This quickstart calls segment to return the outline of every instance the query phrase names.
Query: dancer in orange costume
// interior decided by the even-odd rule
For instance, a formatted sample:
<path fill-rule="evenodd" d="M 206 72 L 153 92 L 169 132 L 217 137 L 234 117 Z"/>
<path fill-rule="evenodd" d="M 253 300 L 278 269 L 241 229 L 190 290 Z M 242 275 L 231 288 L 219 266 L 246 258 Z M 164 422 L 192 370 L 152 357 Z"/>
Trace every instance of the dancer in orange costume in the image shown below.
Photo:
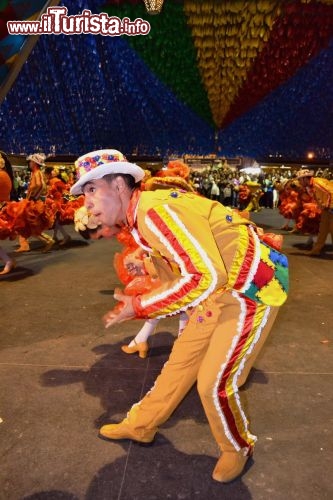
<path fill-rule="evenodd" d="M 314 172 L 307 169 L 301 169 L 297 174 L 298 180 L 302 186 L 315 200 L 321 211 L 319 230 L 317 240 L 315 244 L 308 254 L 318 256 L 322 253 L 328 234 L 331 234 L 332 242 L 333 244 L 333 182 L 323 178 L 314 177 Z"/>
<path fill-rule="evenodd" d="M 53 228 L 53 240 L 58 243 L 62 246 L 66 245 L 71 239 L 70 235 L 67 232 L 61 222 L 62 207 L 64 203 L 64 195 L 68 189 L 67 185 L 61 178 L 59 169 L 56 167 L 50 167 L 46 169 L 47 185 L 47 196 L 46 203 L 51 204 L 55 213 L 55 220 Z M 62 236 L 62 240 L 60 242 L 58 239 L 58 232 L 60 232 Z"/>
<path fill-rule="evenodd" d="M 249 188 L 246 184 L 243 184 L 239 185 L 239 196 L 238 194 L 240 208 L 241 210 L 248 206 L 250 202 L 251 194 L 251 192 Z"/>
<path fill-rule="evenodd" d="M 0 151 L 0 211 L 1 209 L 2 202 L 9 202 L 11 193 L 13 188 L 13 173 L 11 164 L 6 154 Z M 0 258 L 6 264 L 0 273 L 0 275 L 7 274 L 13 270 L 16 265 L 15 260 L 10 257 L 4 250 L 1 246 L 0 249 Z M 6 239 L 10 235 L 10 231 L 8 231 L 9 226 L 4 222 L 2 225 L 1 220 L 2 219 L 0 216 L 0 239 Z"/>
<path fill-rule="evenodd" d="M 45 201 L 47 190 L 46 182 L 42 173 L 41 168 L 44 164 L 45 159 L 45 155 L 38 153 L 27 156 L 28 165 L 31 172 L 31 176 L 26 198 L 29 201 Z M 42 231 L 38 234 L 34 234 L 35 237 L 45 244 L 42 250 L 43 253 L 49 252 L 53 246 L 55 242 L 49 235 Z M 21 235 L 19 238 L 19 247 L 15 252 L 25 252 L 30 250 L 30 246 L 28 240 L 28 238 Z"/>
<path fill-rule="evenodd" d="M 41 199 L 34 200 L 34 196 L 18 201 L 10 201 L 10 197 L 9 193 L 11 184 L 7 181 L 7 193 L 4 200 L 0 214 L 0 239 L 14 239 L 19 237 L 21 244 L 21 251 L 29 251 L 29 245 L 27 239 L 32 236 L 39 238 L 43 242 L 49 241 L 48 235 L 43 236 L 43 231 L 53 226 L 55 214 L 50 206 Z M 39 180 L 33 183 L 32 193 L 36 193 Z M 12 264 L 8 261 L 4 271 L 11 270 Z M 80 197 L 81 203 L 83 197 Z"/>
<path fill-rule="evenodd" d="M 213 479 L 227 483 L 239 476 L 253 450 L 256 438 L 249 430 L 248 421 L 242 409 L 238 387 L 243 384 L 275 320 L 279 307 L 286 300 L 288 285 L 288 264 L 285 256 L 260 240 L 255 225 L 217 202 L 175 189 L 161 191 L 143 192 L 137 188 L 145 172 L 137 165 L 122 161 L 104 161 L 100 152 L 92 152 L 78 159 L 79 178 L 70 191 L 74 194 L 84 193 L 86 207 L 100 223 L 111 227 L 127 225 L 136 241 L 150 254 L 155 254 L 172 268 L 173 263 L 177 264 L 180 274 L 169 274 L 166 280 L 160 274 L 161 285 L 150 292 L 133 297 L 116 290 L 114 297 L 124 305 L 116 314 L 112 310 L 104 316 L 105 327 L 135 318 L 158 318 L 184 311 L 191 313 L 189 323 L 175 342 L 169 358 L 153 387 L 141 401 L 132 407 L 123 422 L 103 426 L 100 430 L 101 437 L 114 440 L 128 439 L 151 444 L 160 424 L 166 421 L 196 381 L 200 397 L 213 434 L 222 453 L 213 472 Z"/>
<path fill-rule="evenodd" d="M 121 253 L 116 253 L 114 259 L 114 266 L 120 280 L 126 285 L 123 291 L 126 295 L 133 296 L 149 293 L 155 288 L 160 287 L 160 281 L 154 263 L 154 259 L 147 254 L 143 249 L 139 247 L 125 226 L 116 236 L 119 242 L 123 244 L 125 248 Z M 141 358 L 146 358 L 149 348 L 148 339 L 155 331 L 160 319 L 151 318 L 146 320 L 142 327 L 131 342 L 127 345 L 122 345 L 122 351 L 129 355 L 138 352 Z M 188 322 L 188 318 L 187 313 L 183 312 L 179 314 L 179 326 L 178 335 L 180 335 Z"/>
<path fill-rule="evenodd" d="M 124 247 L 123 251 L 114 255 L 114 267 L 119 279 L 125 286 L 123 292 L 129 296 L 133 296 L 144 293 L 148 293 L 155 287 L 160 285 L 155 267 L 153 262 L 153 258 L 148 256 L 143 249 L 139 247 L 125 226 L 119 230 L 104 226 L 98 226 L 91 221 L 84 206 L 75 213 L 76 226 L 76 230 L 86 239 L 116 238 Z M 121 348 L 124 353 L 129 354 L 138 353 L 139 357 L 143 359 L 147 357 L 149 349 L 148 339 L 154 333 L 159 322 L 159 319 L 152 318 L 146 320 L 140 330 L 128 345 L 123 345 Z M 181 334 L 188 322 L 188 315 L 184 312 L 180 312 L 179 317 L 178 336 Z M 118 304 L 113 311 L 115 313 L 120 310 L 122 306 Z M 82 222 L 83 217 L 88 223 L 86 228 Z M 164 273 L 170 272 L 166 266 Z M 159 266 L 163 265 L 160 261 Z"/>
<path fill-rule="evenodd" d="M 296 179 L 290 179 L 276 185 L 276 189 L 279 191 L 279 197 L 280 201 L 279 210 L 280 213 L 286 220 L 285 224 L 280 228 L 283 230 L 297 232 L 296 224 L 296 220 L 299 215 L 301 211 L 301 201 L 299 195 L 299 187 L 298 183 Z M 293 220 L 294 222 L 294 227 L 289 227 Z"/>
<path fill-rule="evenodd" d="M 279 211 L 285 218 L 287 222 L 280 228 L 283 230 L 290 231 L 291 234 L 296 232 L 309 236 L 304 246 L 312 248 L 313 242 L 313 238 L 318 232 L 321 210 L 316 203 L 312 194 L 304 189 L 301 184 L 297 179 L 293 178 L 280 183 L 276 183 L 275 186 L 279 193 L 280 200 Z M 293 227 L 289 226 L 293 222 Z"/>
<path fill-rule="evenodd" d="M 299 233 L 309 236 L 305 244 L 305 247 L 313 249 L 312 248 L 314 244 L 314 237 L 318 234 L 319 230 L 320 223 L 322 210 L 316 202 L 312 193 L 303 188 L 301 184 L 299 184 L 300 209 L 299 209 L 296 221 L 296 228 Z"/>
<path fill-rule="evenodd" d="M 154 288 L 160 285 L 156 271 L 156 260 L 148 255 L 148 253 L 138 246 L 132 237 L 132 251 L 125 252 L 123 261 L 127 272 L 130 276 L 131 285 L 128 285 L 132 291 L 130 295 L 136 295 L 144 293 L 136 290 L 135 283 L 139 278 L 132 278 L 138 274 L 147 276 L 150 283 L 150 289 L 147 288 L 146 293 Z M 144 181 L 142 188 L 147 191 L 153 191 L 159 189 L 181 188 L 185 191 L 193 191 L 193 189 L 187 180 L 189 176 L 190 170 L 188 166 L 179 160 L 168 162 L 167 168 L 159 171 L 153 176 Z M 143 326 L 132 341 L 128 345 L 121 346 L 124 353 L 131 354 L 137 352 L 142 353 L 146 353 L 148 348 L 148 339 L 155 331 L 159 320 L 154 318 L 146 320 Z M 182 333 L 188 322 L 188 315 L 183 311 L 179 313 L 178 337 Z M 115 259 L 115 266 L 116 270 L 120 267 Z M 165 268 L 163 273 L 167 273 L 169 269 Z M 140 354 L 141 358 L 146 356 Z M 163 264 L 160 261 L 159 265 Z"/>

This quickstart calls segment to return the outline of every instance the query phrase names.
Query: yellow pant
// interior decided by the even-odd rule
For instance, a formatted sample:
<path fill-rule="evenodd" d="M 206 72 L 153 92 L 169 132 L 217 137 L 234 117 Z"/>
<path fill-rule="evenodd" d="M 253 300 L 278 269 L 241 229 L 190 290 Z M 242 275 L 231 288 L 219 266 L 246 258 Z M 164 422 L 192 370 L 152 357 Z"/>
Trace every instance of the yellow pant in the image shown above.
<path fill-rule="evenodd" d="M 213 434 L 222 451 L 249 449 L 253 446 L 257 438 L 248 431 L 248 422 L 241 405 L 238 389 L 245 381 L 252 366 L 272 326 L 279 308 L 271 308 L 254 302 L 235 292 L 216 292 L 201 305 L 192 310 L 189 322 L 182 334 L 175 342 L 168 361 L 164 366 L 153 387 L 140 402 L 133 406 L 128 415 L 128 421 L 138 435 L 144 436 L 146 431 L 157 430 L 157 427 L 167 420 L 190 389 L 197 379 L 198 391 Z"/>
<path fill-rule="evenodd" d="M 333 244 L 333 213 L 327 209 L 323 209 L 321 215 L 320 223 L 319 228 L 319 232 L 316 243 L 313 248 L 313 251 L 320 251 L 324 247 L 328 234 L 331 234 L 332 242 Z"/>

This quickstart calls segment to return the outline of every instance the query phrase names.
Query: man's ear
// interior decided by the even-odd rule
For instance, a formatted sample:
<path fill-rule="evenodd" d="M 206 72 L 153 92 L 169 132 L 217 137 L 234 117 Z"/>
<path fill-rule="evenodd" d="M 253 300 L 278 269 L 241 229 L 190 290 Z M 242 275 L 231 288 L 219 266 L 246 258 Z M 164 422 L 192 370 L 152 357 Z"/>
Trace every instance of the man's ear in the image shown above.
<path fill-rule="evenodd" d="M 117 191 L 119 191 L 119 193 L 123 193 L 126 189 L 127 186 L 123 178 L 124 177 L 118 176 L 120 177 L 116 177 L 115 182 L 115 186 Z"/>

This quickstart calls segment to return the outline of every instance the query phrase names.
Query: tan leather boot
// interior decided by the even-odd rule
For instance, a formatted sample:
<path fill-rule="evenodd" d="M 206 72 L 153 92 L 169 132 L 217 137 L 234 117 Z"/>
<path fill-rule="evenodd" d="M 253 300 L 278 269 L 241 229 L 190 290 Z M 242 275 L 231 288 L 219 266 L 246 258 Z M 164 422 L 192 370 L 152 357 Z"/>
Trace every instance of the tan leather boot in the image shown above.
<path fill-rule="evenodd" d="M 229 451 L 223 452 L 216 465 L 212 475 L 213 479 L 217 481 L 225 483 L 230 482 L 237 478 L 242 472 L 249 458 L 252 454 L 252 449 L 248 454 L 244 455 L 244 450 L 238 451 Z"/>
<path fill-rule="evenodd" d="M 154 441 L 156 430 L 150 430 L 144 433 L 138 433 L 129 425 L 127 417 L 123 421 L 118 424 L 110 424 L 102 426 L 99 432 L 100 437 L 112 440 L 116 440 L 129 439 L 137 442 L 146 444 L 151 443 Z"/>
<path fill-rule="evenodd" d="M 123 421 L 118 424 L 110 424 L 102 426 L 99 432 L 99 437 L 108 439 L 115 440 L 129 439 L 140 443 L 149 444 L 153 442 L 155 435 L 157 431 L 157 428 L 136 430 L 135 425 L 136 417 L 139 410 L 139 404 L 134 404 L 127 414 L 127 417 Z"/>

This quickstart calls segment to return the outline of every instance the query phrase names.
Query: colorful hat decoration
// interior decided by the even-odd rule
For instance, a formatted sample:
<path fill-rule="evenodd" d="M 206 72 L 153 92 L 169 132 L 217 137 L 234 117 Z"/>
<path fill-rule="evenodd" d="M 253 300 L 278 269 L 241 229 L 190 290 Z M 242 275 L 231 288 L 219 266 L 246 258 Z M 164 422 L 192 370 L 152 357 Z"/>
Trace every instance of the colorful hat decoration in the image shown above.
<path fill-rule="evenodd" d="M 70 190 L 71 194 L 77 195 L 82 194 L 82 187 L 88 182 L 92 180 L 100 179 L 106 175 L 111 174 L 128 174 L 133 176 L 136 183 L 142 180 L 145 174 L 144 170 L 140 167 L 138 165 L 127 162 L 125 156 L 117 150 L 111 149 L 92 151 L 80 157 L 75 163 L 76 169 L 77 181 Z"/>

